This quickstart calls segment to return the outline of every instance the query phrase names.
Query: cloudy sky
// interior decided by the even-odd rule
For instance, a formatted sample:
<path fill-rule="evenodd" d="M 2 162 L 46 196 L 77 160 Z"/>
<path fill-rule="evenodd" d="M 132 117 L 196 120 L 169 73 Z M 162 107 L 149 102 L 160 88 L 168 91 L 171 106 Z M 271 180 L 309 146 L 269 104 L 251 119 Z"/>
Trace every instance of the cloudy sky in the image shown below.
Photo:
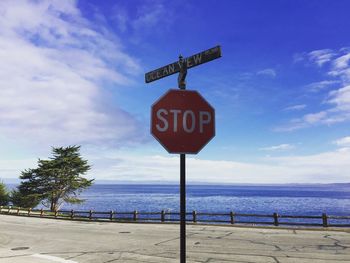
<path fill-rule="evenodd" d="M 35 167 L 38 158 L 48 158 L 52 146 L 81 145 L 83 155 L 94 166 L 88 176 L 97 180 L 177 182 L 179 177 L 179 156 L 167 153 L 149 133 L 150 105 L 169 89 L 177 86 L 177 75 L 148 84 L 144 84 L 144 73 L 175 61 L 180 53 L 189 56 L 220 44 L 222 48 L 222 58 L 189 70 L 187 88 L 197 90 L 216 108 L 216 137 L 197 155 L 188 155 L 187 177 L 189 182 L 234 183 L 321 183 L 350 182 L 350 38 L 349 1 L 255 1 L 251 0 L 193 1 L 131 0 L 102 1 L 94 0 L 79 1 L 1 0 L 0 8 L 0 178 L 18 178 L 22 169 Z"/>

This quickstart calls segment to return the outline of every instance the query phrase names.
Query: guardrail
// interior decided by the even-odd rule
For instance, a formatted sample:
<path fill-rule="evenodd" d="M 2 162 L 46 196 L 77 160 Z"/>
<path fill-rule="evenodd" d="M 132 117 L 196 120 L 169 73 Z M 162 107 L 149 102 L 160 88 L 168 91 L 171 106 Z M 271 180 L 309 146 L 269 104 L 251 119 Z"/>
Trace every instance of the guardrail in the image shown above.
<path fill-rule="evenodd" d="M 190 223 L 240 225 L 260 225 L 283 226 L 295 226 L 318 227 L 350 227 L 350 216 L 335 216 L 324 213 L 321 215 L 281 215 L 276 213 L 270 214 L 256 214 L 236 213 L 232 211 L 228 213 L 204 213 L 193 211 L 186 214 L 186 221 Z M 115 222 L 159 222 L 163 223 L 170 222 L 179 222 L 179 213 L 166 211 L 154 212 L 144 212 L 134 211 L 130 212 L 108 211 L 96 211 L 62 210 L 54 212 L 42 209 L 26 209 L 18 207 L 4 206 L 0 206 L 0 214 L 49 218 L 76 220 L 98 221 Z"/>

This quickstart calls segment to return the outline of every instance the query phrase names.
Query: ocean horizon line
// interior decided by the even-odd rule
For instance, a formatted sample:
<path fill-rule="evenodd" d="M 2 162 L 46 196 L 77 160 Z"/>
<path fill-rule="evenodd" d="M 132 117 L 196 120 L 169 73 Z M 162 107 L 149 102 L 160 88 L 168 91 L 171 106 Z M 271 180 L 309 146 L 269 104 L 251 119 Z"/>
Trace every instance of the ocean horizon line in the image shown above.
<path fill-rule="evenodd" d="M 346 186 L 349 185 L 350 187 L 350 182 L 345 182 L 323 183 L 239 183 L 217 182 L 213 182 L 191 181 L 187 181 L 186 185 L 196 185 L 201 186 L 199 185 L 207 186 L 205 185 L 211 186 L 220 185 L 231 186 L 229 185 L 236 186 L 327 186 L 336 185 L 340 186 L 342 185 Z M 179 185 L 179 181 L 170 181 L 148 180 L 143 180 L 137 181 L 129 180 L 131 181 L 125 180 L 119 180 L 99 179 L 95 179 L 93 183 L 100 185 L 106 184 L 107 185 Z M 18 178 L 0 178 L 0 181 L 6 184 L 19 184 L 21 180 Z"/>

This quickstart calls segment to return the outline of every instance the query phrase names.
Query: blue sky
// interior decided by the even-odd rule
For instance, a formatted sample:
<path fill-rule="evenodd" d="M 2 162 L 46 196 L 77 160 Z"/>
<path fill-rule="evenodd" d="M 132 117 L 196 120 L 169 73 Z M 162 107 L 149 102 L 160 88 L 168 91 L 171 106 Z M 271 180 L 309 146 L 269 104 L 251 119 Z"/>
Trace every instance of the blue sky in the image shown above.
<path fill-rule="evenodd" d="M 188 156 L 188 181 L 220 183 L 317 183 L 350 182 L 350 45 L 348 12 L 350 5 L 348 1 L 157 1 L 24 1 L 0 1 L 0 131 L 0 178 L 17 178 L 22 170 L 36 165 L 37 158 L 48 158 L 51 146 L 82 145 L 82 154 L 94 166 L 88 176 L 100 180 L 176 182 L 178 178 L 178 156 L 168 154 L 149 133 L 150 105 L 169 89 L 177 86 L 176 74 L 149 84 L 144 84 L 144 73 L 177 60 L 179 54 L 189 56 L 219 44 L 222 48 L 222 58 L 189 70 L 187 78 L 187 88 L 197 90 L 216 108 L 216 137 L 197 155 Z"/>

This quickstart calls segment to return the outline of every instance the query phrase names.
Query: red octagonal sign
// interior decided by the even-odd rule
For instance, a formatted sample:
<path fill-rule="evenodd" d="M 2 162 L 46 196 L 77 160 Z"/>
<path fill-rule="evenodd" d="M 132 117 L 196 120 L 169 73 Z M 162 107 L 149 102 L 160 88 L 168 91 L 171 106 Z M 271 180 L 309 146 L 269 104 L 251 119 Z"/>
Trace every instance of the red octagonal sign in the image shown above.
<path fill-rule="evenodd" d="M 215 110 L 197 91 L 189 90 L 169 90 L 152 105 L 151 110 L 151 133 L 162 145 L 169 153 L 178 153 L 197 154 L 215 135 Z"/>

